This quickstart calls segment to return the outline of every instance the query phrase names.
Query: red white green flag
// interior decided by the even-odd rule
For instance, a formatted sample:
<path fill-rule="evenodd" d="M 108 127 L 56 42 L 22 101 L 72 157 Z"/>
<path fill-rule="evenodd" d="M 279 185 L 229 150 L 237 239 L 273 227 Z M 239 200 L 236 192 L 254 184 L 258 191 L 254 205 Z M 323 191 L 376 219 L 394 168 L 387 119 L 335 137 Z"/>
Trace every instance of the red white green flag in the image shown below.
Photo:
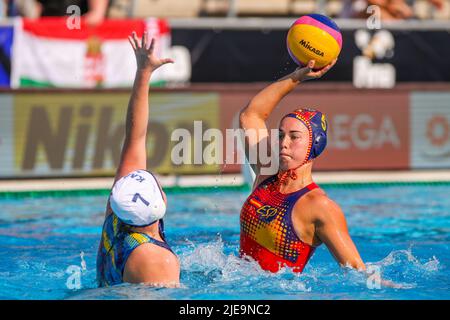
<path fill-rule="evenodd" d="M 128 87 L 132 85 L 136 68 L 135 58 L 127 37 L 134 31 L 141 36 L 146 29 L 150 37 L 154 37 L 157 42 L 156 53 L 165 56 L 170 50 L 170 29 L 166 20 L 151 18 L 147 19 L 117 20 L 108 20 L 96 27 L 90 27 L 81 20 L 79 29 L 69 29 L 66 23 L 66 18 L 43 18 L 38 20 L 18 19 L 15 24 L 12 60 L 12 88 L 37 87 L 92 88 L 97 87 L 109 88 Z M 159 83 L 164 82 L 164 73 L 155 73 L 151 83 Z"/>

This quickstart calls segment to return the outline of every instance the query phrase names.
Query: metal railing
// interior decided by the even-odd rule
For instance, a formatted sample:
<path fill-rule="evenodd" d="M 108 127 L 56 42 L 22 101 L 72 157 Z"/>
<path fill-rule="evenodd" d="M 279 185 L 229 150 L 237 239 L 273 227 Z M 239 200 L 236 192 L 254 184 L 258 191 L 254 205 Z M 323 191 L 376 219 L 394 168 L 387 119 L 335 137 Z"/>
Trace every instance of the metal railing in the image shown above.
<path fill-rule="evenodd" d="M 194 6 L 199 6 L 199 16 L 205 16 L 207 17 L 216 16 L 232 18 L 236 18 L 243 15 L 240 11 L 241 6 L 240 0 L 198 0 L 191 3 Z M 299 14 L 298 10 L 294 8 L 296 4 L 305 3 L 311 4 L 312 6 L 305 8 L 303 14 L 315 12 L 317 13 L 328 14 L 336 18 L 340 16 L 339 10 L 343 10 L 346 11 L 344 1 L 330 0 L 308 0 L 304 2 L 297 0 L 285 0 L 288 4 L 286 14 L 275 14 L 275 16 L 286 16 L 284 17 L 294 16 Z M 149 1 L 149 9 L 152 2 L 157 6 L 164 3 L 165 0 L 154 1 L 146 0 L 112 0 L 110 5 L 119 7 L 124 17 L 131 17 L 135 14 L 138 7 L 142 7 L 142 4 L 147 4 L 142 1 Z M 217 10 L 217 14 L 212 13 L 212 11 L 208 11 L 207 5 L 212 3 L 223 4 L 222 8 Z M 260 0 L 255 6 L 255 11 L 252 15 L 252 9 L 246 8 L 245 16 L 258 16 L 258 3 L 264 3 L 264 0 Z M 430 7 L 431 5 L 425 0 L 416 0 L 408 3 L 413 7 L 417 7 L 416 4 L 421 4 Z M 450 0 L 446 0 L 446 8 L 447 15 L 450 14 Z M 332 9 L 333 13 L 329 12 L 331 3 L 334 3 L 335 8 L 337 4 L 338 9 Z M 165 16 L 170 17 L 170 9 L 163 12 Z M 431 20 L 431 12 L 436 11 L 429 8 L 429 17 Z M 271 16 L 270 12 L 265 12 L 264 16 Z M 0 13 L 0 20 L 2 19 L 2 15 Z M 441 17 L 440 21 L 445 20 Z M 179 0 L 182 1 L 190 1 L 188 0 Z M 4 4 L 1 0 L 0 4 Z M 0 12 L 2 12 L 1 6 L 0 8 Z"/>
<path fill-rule="evenodd" d="M 223 30 L 287 30 L 293 22 L 293 18 L 251 18 L 229 17 L 203 17 L 201 18 L 168 18 L 169 25 L 174 29 L 200 29 Z M 423 31 L 440 30 L 450 32 L 450 21 L 424 20 L 407 20 L 409 21 L 389 22 L 381 22 L 381 29 L 406 31 L 411 30 L 419 30 Z M 341 30 L 350 30 L 363 29 L 367 28 L 366 20 L 360 19 L 334 19 Z M 0 19 L 0 26 L 13 26 L 15 19 L 11 18 L 9 19 Z"/>

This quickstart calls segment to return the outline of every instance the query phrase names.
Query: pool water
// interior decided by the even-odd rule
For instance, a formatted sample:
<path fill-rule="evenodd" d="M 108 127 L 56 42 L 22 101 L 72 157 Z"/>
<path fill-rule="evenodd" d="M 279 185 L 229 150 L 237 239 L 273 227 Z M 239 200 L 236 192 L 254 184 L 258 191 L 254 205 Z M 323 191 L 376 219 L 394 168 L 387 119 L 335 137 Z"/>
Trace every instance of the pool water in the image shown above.
<path fill-rule="evenodd" d="M 107 288 L 97 288 L 95 264 L 97 248 L 104 216 L 106 196 L 78 196 L 0 199 L 0 299 L 450 299 L 450 247 L 450 185 L 367 185 L 348 187 L 325 186 L 324 190 L 340 205 L 346 215 L 350 233 L 364 261 L 373 268 L 381 270 L 383 278 L 395 282 L 400 288 L 370 287 L 365 276 L 351 270 L 340 268 L 324 245 L 320 246 L 300 276 L 287 269 L 275 274 L 262 271 L 256 263 L 238 259 L 239 237 L 239 214 L 241 205 L 248 195 L 247 191 L 225 191 L 218 188 L 208 192 L 168 193 L 169 205 L 165 221 L 168 241 L 181 260 L 181 288 L 153 288 L 142 285 L 125 284 Z"/>

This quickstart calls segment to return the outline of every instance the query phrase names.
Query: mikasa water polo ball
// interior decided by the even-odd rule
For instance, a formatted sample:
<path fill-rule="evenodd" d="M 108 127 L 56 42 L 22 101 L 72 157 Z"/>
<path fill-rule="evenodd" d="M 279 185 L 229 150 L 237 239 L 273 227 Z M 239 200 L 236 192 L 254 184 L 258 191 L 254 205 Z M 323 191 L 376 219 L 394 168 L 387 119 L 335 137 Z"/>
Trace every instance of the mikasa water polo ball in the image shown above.
<path fill-rule="evenodd" d="M 342 46 L 342 38 L 340 30 L 334 21 L 326 16 L 318 14 L 310 14 L 301 17 L 295 21 L 288 31 L 287 40 L 287 46 L 289 54 L 296 63 L 301 66 L 305 66 L 311 60 L 315 60 L 315 64 L 314 69 L 319 69 L 329 64 L 338 57 Z"/>

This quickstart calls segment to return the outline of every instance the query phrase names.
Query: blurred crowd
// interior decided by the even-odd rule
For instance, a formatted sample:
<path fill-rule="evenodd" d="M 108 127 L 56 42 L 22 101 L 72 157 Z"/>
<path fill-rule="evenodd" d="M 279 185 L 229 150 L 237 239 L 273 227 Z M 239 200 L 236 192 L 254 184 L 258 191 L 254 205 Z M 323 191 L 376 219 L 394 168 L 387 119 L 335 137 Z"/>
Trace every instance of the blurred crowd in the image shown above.
<path fill-rule="evenodd" d="M 423 0 L 421 1 L 413 0 L 357 0 L 355 1 L 345 1 L 345 4 L 340 16 L 347 18 L 364 18 L 373 13 L 373 11 L 367 12 L 367 7 L 375 5 L 379 7 L 382 20 L 398 20 L 416 18 L 429 18 L 433 17 L 450 18 L 448 11 L 450 10 L 450 2 L 446 0 Z"/>
<path fill-rule="evenodd" d="M 80 8 L 80 13 L 85 16 L 88 22 L 95 25 L 100 23 L 108 16 L 108 8 L 110 4 L 110 0 L 0 0 L 2 3 L 2 16 L 5 17 L 22 16 L 30 18 L 36 18 L 46 16 L 62 16 L 73 13 L 73 11 L 67 9 L 74 4 Z"/>
<path fill-rule="evenodd" d="M 382 20 L 423 19 L 450 19 L 450 0 L 0 0 L 0 17 L 24 16 L 31 18 L 37 18 L 43 16 L 61 16 L 69 14 L 66 10 L 72 5 L 77 5 L 89 23 L 94 25 L 100 23 L 106 18 L 147 17 L 151 16 L 162 17 L 244 16 L 296 16 L 316 12 L 322 13 L 337 18 L 364 18 L 371 14 L 366 8 L 373 5 L 378 6 Z"/>

